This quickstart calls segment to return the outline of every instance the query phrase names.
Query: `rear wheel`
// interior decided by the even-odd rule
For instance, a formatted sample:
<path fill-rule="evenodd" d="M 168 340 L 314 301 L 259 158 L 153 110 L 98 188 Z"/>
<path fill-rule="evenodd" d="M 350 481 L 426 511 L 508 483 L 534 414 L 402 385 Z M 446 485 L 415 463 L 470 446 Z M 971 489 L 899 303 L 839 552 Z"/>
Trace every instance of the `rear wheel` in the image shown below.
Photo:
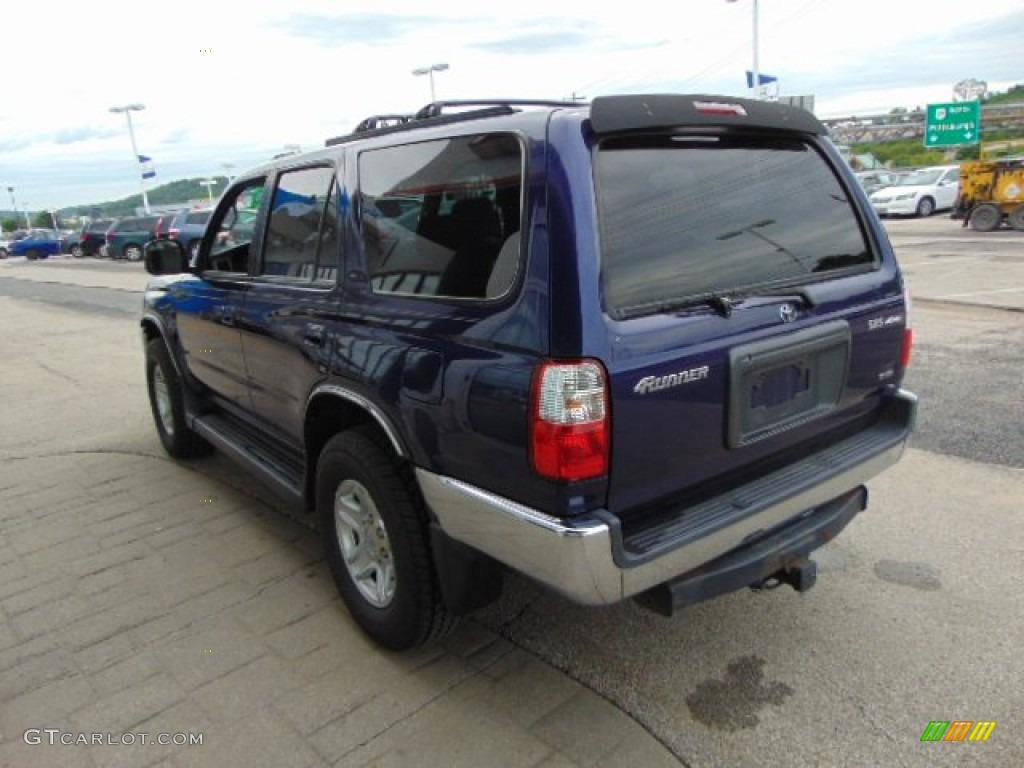
<path fill-rule="evenodd" d="M 975 231 L 986 232 L 994 230 L 998 227 L 1003 214 L 997 205 L 990 203 L 984 203 L 974 207 L 970 215 L 970 225 Z"/>
<path fill-rule="evenodd" d="M 84 250 L 80 244 L 76 244 L 71 246 L 70 253 L 75 258 L 81 258 L 85 256 Z"/>
<path fill-rule="evenodd" d="M 933 199 L 929 197 L 923 197 L 918 203 L 916 211 L 917 216 L 922 217 L 930 217 L 935 210 L 935 203 Z"/>
<path fill-rule="evenodd" d="M 141 247 L 135 244 L 128 244 L 124 250 L 124 255 L 127 260 L 133 262 L 141 261 L 142 256 L 142 251 Z"/>
<path fill-rule="evenodd" d="M 146 348 L 146 363 L 147 385 L 152 412 L 160 440 L 168 454 L 176 458 L 189 458 L 209 452 L 210 446 L 191 430 L 186 423 L 182 384 L 163 339 L 150 340 Z"/>
<path fill-rule="evenodd" d="M 1016 230 L 1024 231 L 1024 204 L 1021 204 L 1008 214 L 1008 221 L 1011 227 Z"/>
<path fill-rule="evenodd" d="M 327 559 L 340 594 L 354 620 L 367 635 L 382 646 L 396 650 L 410 649 L 445 635 L 458 624 L 443 603 L 431 555 L 425 512 L 408 469 L 400 464 L 385 441 L 371 429 L 358 428 L 335 435 L 325 446 L 317 463 L 316 500 Z"/>

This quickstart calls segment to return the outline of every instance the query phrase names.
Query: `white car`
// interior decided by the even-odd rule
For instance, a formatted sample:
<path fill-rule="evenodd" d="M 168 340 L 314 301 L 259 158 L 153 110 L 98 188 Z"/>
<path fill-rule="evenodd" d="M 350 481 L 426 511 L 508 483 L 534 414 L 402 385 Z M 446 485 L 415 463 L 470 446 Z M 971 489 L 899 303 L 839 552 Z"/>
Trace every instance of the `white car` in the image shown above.
<path fill-rule="evenodd" d="M 953 165 L 923 168 L 913 171 L 901 177 L 896 184 L 873 192 L 868 198 L 879 215 L 913 215 L 926 217 L 938 210 L 951 209 L 957 197 L 959 188 L 959 166 Z"/>

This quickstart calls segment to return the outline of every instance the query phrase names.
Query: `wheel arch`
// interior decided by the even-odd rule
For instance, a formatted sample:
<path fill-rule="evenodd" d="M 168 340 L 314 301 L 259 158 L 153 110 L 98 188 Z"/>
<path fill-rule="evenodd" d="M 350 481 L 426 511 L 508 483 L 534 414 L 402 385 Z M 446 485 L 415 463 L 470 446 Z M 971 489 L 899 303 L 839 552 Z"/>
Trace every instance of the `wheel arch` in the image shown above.
<path fill-rule="evenodd" d="M 303 432 L 306 461 L 304 488 L 307 512 L 315 507 L 316 466 L 321 452 L 327 442 L 333 435 L 356 426 L 365 426 L 373 429 L 381 435 L 400 460 L 407 461 L 410 457 L 410 453 L 395 425 L 381 408 L 361 394 L 337 385 L 325 385 L 316 389 L 310 397 L 306 407 Z"/>

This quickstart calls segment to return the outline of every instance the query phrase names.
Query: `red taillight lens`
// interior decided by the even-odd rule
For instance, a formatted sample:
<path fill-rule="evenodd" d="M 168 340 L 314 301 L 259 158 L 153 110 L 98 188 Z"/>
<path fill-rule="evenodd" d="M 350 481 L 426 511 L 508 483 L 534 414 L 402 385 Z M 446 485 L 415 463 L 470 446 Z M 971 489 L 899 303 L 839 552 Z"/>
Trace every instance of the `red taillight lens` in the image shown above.
<path fill-rule="evenodd" d="M 168 236 L 173 239 L 177 239 L 180 234 L 180 229 L 175 228 L 171 228 L 168 232 Z"/>
<path fill-rule="evenodd" d="M 901 354 L 901 365 L 905 370 L 909 365 L 911 359 L 913 343 L 913 332 L 911 322 L 911 300 L 909 291 L 905 291 L 904 295 L 905 303 L 905 326 L 902 353 Z"/>
<path fill-rule="evenodd" d="M 572 363 L 545 363 L 538 370 L 534 379 L 531 430 L 532 457 L 535 470 L 542 476 L 558 480 L 579 480 L 608 474 L 610 435 L 606 379 L 603 367 L 594 360 Z"/>

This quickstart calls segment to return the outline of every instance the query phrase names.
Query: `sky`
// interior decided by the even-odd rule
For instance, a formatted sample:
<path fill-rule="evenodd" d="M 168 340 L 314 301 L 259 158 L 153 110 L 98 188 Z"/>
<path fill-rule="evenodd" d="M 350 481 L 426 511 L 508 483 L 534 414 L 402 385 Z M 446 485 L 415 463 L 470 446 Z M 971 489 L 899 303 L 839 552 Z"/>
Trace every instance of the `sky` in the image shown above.
<path fill-rule="evenodd" d="M 668 92 L 746 95 L 744 72 L 752 67 L 754 0 L 678 0 L 634 12 L 631 3 L 523 0 L 497 5 L 455 0 L 419 1 L 310 0 L 225 2 L 180 0 L 164 5 L 107 0 L 8 3 L 0 17 L 0 55 L 6 88 L 0 102 L 0 187 L 14 187 L 16 207 L 34 211 L 95 203 L 139 193 L 139 177 L 124 116 L 108 109 L 136 102 L 146 108 L 131 115 L 139 153 L 152 158 L 157 172 L 149 187 L 184 178 L 234 173 L 264 162 L 290 144 L 313 150 L 372 114 L 414 111 L 431 100 L 429 77 L 412 75 L 413 69 L 446 62 L 448 69 L 433 75 L 437 99 L 508 97 L 552 99 L 620 93 Z M 1024 81 L 1024 3 L 1017 0 L 761 0 L 757 2 L 759 70 L 778 78 L 782 95 L 813 94 L 819 117 L 873 114 L 951 100 L 954 84 L 969 77 L 985 81 L 993 92 Z M 10 208 L 10 194 L 0 188 L 0 208 Z"/>

